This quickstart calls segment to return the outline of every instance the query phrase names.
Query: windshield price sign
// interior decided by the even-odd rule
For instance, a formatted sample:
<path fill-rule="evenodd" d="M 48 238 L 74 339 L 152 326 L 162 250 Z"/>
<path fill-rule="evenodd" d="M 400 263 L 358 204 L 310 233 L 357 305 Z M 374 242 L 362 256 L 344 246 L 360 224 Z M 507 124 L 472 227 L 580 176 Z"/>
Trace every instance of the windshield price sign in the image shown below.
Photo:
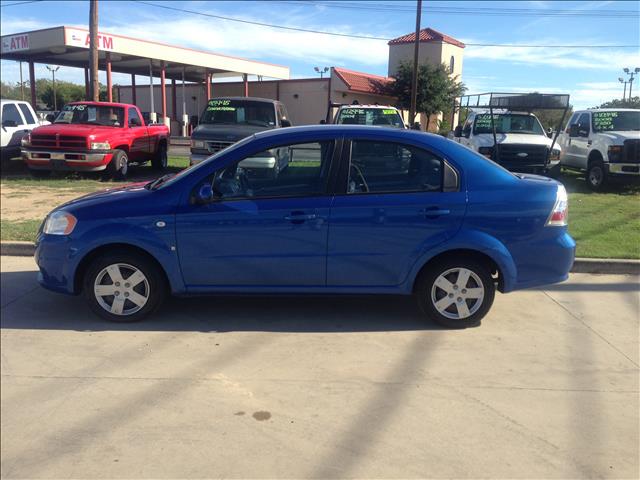
<path fill-rule="evenodd" d="M 208 102 L 207 111 L 234 111 L 237 109 L 230 105 L 231 101 L 227 99 L 221 100 L 211 100 Z"/>
<path fill-rule="evenodd" d="M 86 107 L 86 105 L 85 105 L 79 104 L 81 105 L 65 105 L 63 108 L 64 111 L 84 111 Z"/>
<path fill-rule="evenodd" d="M 618 112 L 593 112 L 593 118 L 594 130 L 600 131 L 607 130 L 614 130 L 614 119 L 618 117 Z"/>

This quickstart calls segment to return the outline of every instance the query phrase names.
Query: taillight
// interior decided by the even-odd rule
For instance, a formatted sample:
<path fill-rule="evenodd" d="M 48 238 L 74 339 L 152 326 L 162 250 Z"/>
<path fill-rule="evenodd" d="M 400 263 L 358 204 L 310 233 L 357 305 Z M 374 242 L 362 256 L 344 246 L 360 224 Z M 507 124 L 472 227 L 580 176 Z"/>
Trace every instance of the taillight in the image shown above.
<path fill-rule="evenodd" d="M 555 204 L 546 224 L 548 226 L 566 226 L 568 218 L 568 198 L 566 190 L 563 185 L 558 185 Z"/>

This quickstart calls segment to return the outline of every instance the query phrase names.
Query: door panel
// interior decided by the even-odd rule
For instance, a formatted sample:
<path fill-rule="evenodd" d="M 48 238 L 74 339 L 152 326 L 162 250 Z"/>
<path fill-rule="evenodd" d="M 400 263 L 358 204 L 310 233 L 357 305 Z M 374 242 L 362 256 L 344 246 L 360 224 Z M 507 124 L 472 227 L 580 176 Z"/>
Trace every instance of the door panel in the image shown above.
<path fill-rule="evenodd" d="M 436 246 L 454 235 L 460 227 L 466 208 L 466 194 L 462 192 L 429 192 L 424 193 L 369 195 L 349 195 L 336 197 L 331 209 L 327 267 L 327 286 L 393 286 L 401 284 L 421 253 Z"/>
<path fill-rule="evenodd" d="M 281 286 L 324 286 L 326 281 L 326 262 L 327 222 L 331 197 L 322 197 L 223 201 L 200 206 L 188 204 L 177 216 L 178 248 L 184 279 L 187 286 L 254 286 L 258 287 Z"/>

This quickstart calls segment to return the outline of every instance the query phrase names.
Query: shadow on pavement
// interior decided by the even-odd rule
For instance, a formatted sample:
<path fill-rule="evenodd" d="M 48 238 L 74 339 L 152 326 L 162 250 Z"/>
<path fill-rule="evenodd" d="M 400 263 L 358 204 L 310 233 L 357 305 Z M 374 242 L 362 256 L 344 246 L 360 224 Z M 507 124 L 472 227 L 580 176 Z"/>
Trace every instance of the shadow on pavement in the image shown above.
<path fill-rule="evenodd" d="M 632 281 L 621 283 L 562 283 L 543 287 L 541 290 L 553 292 L 632 292 L 636 291 L 640 292 L 640 284 L 637 279 Z"/>
<path fill-rule="evenodd" d="M 240 296 L 170 297 L 156 314 L 142 322 L 132 323 L 113 323 L 102 320 L 90 311 L 84 298 L 53 293 L 37 286 L 35 271 L 2 272 L 2 288 L 8 290 L 3 302 L 2 318 L 0 324 L 1 328 L 94 331 L 193 331 L 210 332 L 243 331 L 300 332 L 334 332 L 432 330 L 441 328 L 423 317 L 412 297 L 382 295 L 376 296 L 286 296 L 282 295 L 266 296 Z"/>

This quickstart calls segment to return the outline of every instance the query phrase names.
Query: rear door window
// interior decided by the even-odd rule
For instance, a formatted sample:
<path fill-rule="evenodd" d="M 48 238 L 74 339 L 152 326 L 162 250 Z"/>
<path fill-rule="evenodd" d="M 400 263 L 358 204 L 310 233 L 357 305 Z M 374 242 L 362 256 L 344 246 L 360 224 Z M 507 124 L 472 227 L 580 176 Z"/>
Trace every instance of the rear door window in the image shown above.
<path fill-rule="evenodd" d="M 31 112 L 27 104 L 19 103 L 21 104 L 18 104 L 21 111 L 28 125 L 29 124 L 34 124 L 37 122 L 36 121 Z"/>
<path fill-rule="evenodd" d="M 381 142 L 365 140 L 354 140 L 351 144 L 351 160 L 349 171 L 347 190 L 348 194 L 377 193 L 423 192 L 433 192 L 442 191 L 443 183 L 444 161 L 432 153 L 412 146 L 389 142 Z"/>

